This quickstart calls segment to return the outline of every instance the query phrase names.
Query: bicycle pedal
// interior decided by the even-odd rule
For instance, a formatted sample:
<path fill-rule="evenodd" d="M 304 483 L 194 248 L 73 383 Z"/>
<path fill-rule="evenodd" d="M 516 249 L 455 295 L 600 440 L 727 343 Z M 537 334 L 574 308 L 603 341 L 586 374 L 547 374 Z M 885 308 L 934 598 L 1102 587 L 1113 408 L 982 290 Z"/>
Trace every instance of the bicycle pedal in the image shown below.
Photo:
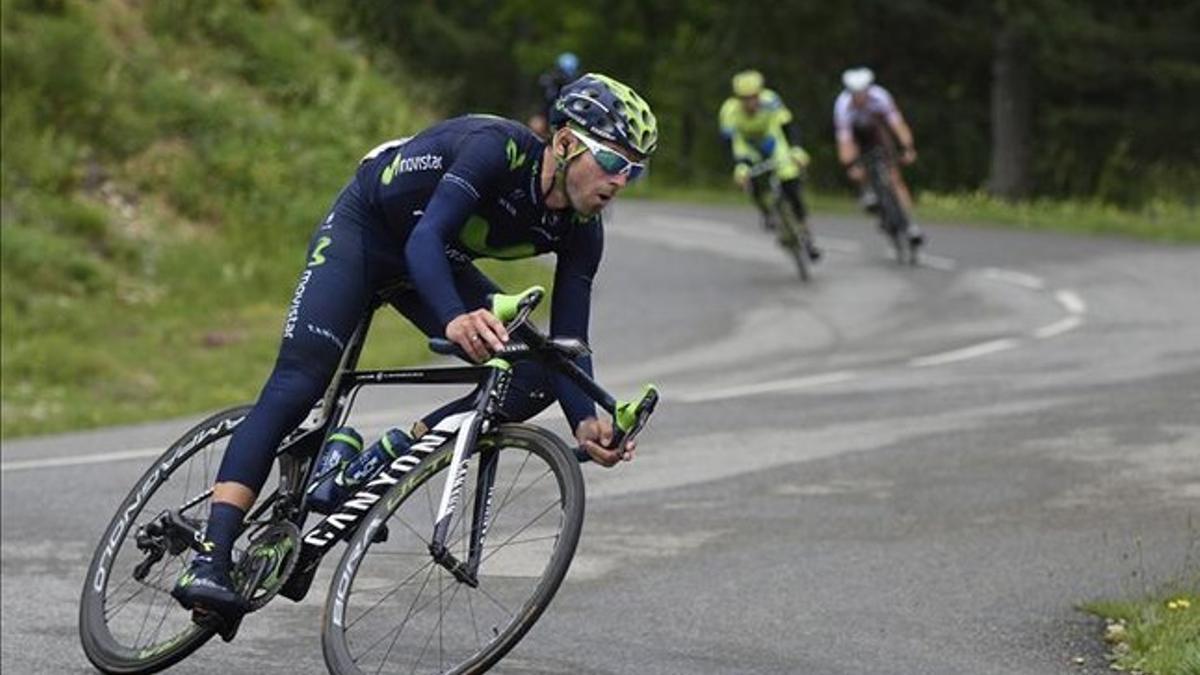
<path fill-rule="evenodd" d="M 226 643 L 230 642 L 235 638 L 244 617 L 238 617 L 235 621 L 228 622 L 217 613 L 197 608 L 192 611 L 192 622 L 202 628 L 216 632 Z"/>

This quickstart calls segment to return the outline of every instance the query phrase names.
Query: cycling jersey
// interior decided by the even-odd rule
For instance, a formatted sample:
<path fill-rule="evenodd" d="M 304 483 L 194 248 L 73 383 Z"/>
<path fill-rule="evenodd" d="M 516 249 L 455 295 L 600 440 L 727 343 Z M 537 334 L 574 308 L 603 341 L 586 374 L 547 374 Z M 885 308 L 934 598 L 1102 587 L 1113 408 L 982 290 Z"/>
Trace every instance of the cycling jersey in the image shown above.
<path fill-rule="evenodd" d="M 835 100 L 833 116 L 836 137 L 839 142 L 856 141 L 864 145 L 873 145 L 884 141 L 880 136 L 884 120 L 889 124 L 895 124 L 901 121 L 901 115 L 890 93 L 880 85 L 872 85 L 867 89 L 865 102 L 860 106 L 854 105 L 851 92 L 844 90 Z"/>
<path fill-rule="evenodd" d="M 602 255 L 603 235 L 601 217 L 578 218 L 570 210 L 552 211 L 544 205 L 539 178 L 545 145 L 522 124 L 493 117 L 471 116 L 448 120 L 410 138 L 386 143 L 369 153 L 315 231 L 286 317 L 279 356 L 254 408 L 234 434 L 218 472 L 218 482 L 236 482 L 258 491 L 267 478 L 279 440 L 300 422 L 323 393 L 373 296 L 383 297 L 428 336 L 443 336 L 447 322 L 460 314 L 486 306 L 486 295 L 498 289 L 470 261 L 479 258 L 517 259 L 553 251 L 557 256 L 551 311 L 551 335 L 587 341 L 592 281 Z M 593 401 L 564 375 L 549 373 L 534 361 L 517 362 L 501 411 L 513 420 L 526 420 L 557 398 L 573 431 L 584 418 L 595 415 Z M 470 408 L 471 394 L 444 407 L 425 420 L 433 427 L 434 417 Z M 591 358 L 582 356 L 576 363 L 591 375 Z"/>
<path fill-rule="evenodd" d="M 758 109 L 752 113 L 747 112 L 737 97 L 731 97 L 724 102 L 719 113 L 719 123 L 722 135 L 730 141 L 735 164 L 752 165 L 769 159 L 775 162 L 777 174 L 781 180 L 789 180 L 799 176 L 801 169 L 791 156 L 790 149 L 793 144 L 798 145 L 798 138 L 789 139 L 786 129 L 793 123 L 793 115 L 776 92 L 765 88 L 759 95 Z"/>

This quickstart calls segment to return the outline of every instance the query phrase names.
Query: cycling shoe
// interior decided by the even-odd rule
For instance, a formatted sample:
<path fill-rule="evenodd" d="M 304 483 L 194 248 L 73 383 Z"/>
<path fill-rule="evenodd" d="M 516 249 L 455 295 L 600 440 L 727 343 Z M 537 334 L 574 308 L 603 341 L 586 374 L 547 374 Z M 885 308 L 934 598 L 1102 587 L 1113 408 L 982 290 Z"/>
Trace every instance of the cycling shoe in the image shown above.
<path fill-rule="evenodd" d="M 806 241 L 805 245 L 808 257 L 814 262 L 818 262 L 822 257 L 823 253 L 822 249 L 818 247 L 810 241 Z"/>
<path fill-rule="evenodd" d="M 241 618 L 248 609 L 247 602 L 237 591 L 227 572 L 218 569 L 208 557 L 197 556 L 180 577 L 170 593 L 184 608 L 194 610 L 194 620 L 202 625 L 218 630 L 227 641 L 233 637 L 224 637 L 231 631 L 235 633 Z"/>
<path fill-rule="evenodd" d="M 907 235 L 911 246 L 916 247 L 921 246 L 925 241 L 925 237 L 921 229 L 915 224 L 910 224 L 910 225 L 907 231 Z"/>

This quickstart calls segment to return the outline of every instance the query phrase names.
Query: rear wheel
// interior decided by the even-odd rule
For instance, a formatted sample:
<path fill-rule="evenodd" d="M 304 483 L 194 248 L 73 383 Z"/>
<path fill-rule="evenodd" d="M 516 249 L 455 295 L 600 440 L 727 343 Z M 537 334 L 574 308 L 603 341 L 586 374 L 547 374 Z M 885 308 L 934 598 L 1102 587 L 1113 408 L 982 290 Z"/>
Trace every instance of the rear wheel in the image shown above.
<path fill-rule="evenodd" d="M 377 503 L 351 540 L 336 570 L 324 612 L 322 636 L 326 662 L 332 673 L 481 673 L 493 665 L 521 639 L 551 601 L 567 571 L 579 537 L 584 513 L 584 488 L 577 460 L 555 435 L 530 425 L 505 425 L 483 437 L 467 471 L 460 504 L 453 515 L 446 544 L 459 562 L 468 560 L 469 536 L 478 497 L 479 466 L 485 453 L 495 453 L 496 471 L 491 490 L 482 491 L 492 502 L 491 520 L 483 524 L 486 536 L 475 586 L 459 579 L 433 560 L 428 546 L 453 449 L 449 443 L 427 457 Z M 372 541 L 386 524 L 389 534 L 385 542 Z"/>
<path fill-rule="evenodd" d="M 186 611 L 168 594 L 190 557 L 191 548 L 163 531 L 164 513 L 176 509 L 189 526 L 202 532 L 206 524 L 209 497 L 204 494 L 212 485 L 230 435 L 250 410 L 247 405 L 217 414 L 198 424 L 170 447 L 137 482 L 109 524 L 90 564 L 81 597 L 79 621 L 80 635 L 85 654 L 99 670 L 110 673 L 152 673 L 180 661 L 212 637 L 213 631 L 193 624 L 190 611 Z"/>

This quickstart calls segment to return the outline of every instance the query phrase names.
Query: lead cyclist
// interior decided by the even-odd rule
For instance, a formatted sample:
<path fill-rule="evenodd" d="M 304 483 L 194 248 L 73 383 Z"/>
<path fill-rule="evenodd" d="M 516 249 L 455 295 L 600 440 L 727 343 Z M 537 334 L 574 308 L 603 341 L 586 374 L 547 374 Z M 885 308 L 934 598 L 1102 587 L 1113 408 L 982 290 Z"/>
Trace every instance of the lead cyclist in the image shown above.
<path fill-rule="evenodd" d="M 488 309 L 487 297 L 500 289 L 471 263 L 477 258 L 518 259 L 551 252 L 557 256 L 550 322 L 551 336 L 588 341 L 592 281 L 601 259 L 604 239 L 601 212 L 630 183 L 642 176 L 658 142 L 656 119 L 645 100 L 627 86 L 605 75 L 590 73 L 564 86 L 551 112 L 552 137 L 545 142 L 519 122 L 491 116 L 464 116 L 437 124 L 412 137 L 380 145 L 364 158 L 313 234 L 287 316 L 276 364 L 251 412 L 233 434 L 217 474 L 203 548 L 176 582 L 171 594 L 186 608 L 214 614 L 225 624 L 238 620 L 247 609 L 230 578 L 232 546 L 270 471 L 278 444 L 304 419 L 329 384 L 355 327 L 377 294 L 430 337 L 446 337 L 479 362 L 503 348 L 509 338 L 502 323 Z M 629 441 L 623 449 L 605 449 L 613 437 L 612 420 L 597 417 L 593 401 L 565 376 L 548 373 L 535 361 L 518 362 L 501 408 L 509 421 L 527 420 L 557 399 L 580 446 L 592 460 L 607 467 L 634 456 L 635 442 Z M 474 393 L 443 406 L 413 426 L 417 437 L 447 414 L 469 409 Z M 591 375 L 592 361 L 584 355 L 576 363 Z"/>
<path fill-rule="evenodd" d="M 804 242 L 810 258 L 816 262 L 821 256 L 821 251 L 812 240 L 812 229 L 807 227 L 807 211 L 802 195 L 801 176 L 809 161 L 808 153 L 800 146 L 799 135 L 792 114 L 777 93 L 766 88 L 763 75 L 754 69 L 735 74 L 731 82 L 733 95 L 724 102 L 718 114 L 721 133 L 728 143 L 734 164 L 734 181 L 743 189 L 749 191 L 763 218 L 764 227 L 771 230 L 775 226 L 766 200 L 769 192 L 770 173 L 751 177 L 751 167 L 762 162 L 772 162 L 785 199 L 799 223 L 805 225 L 808 236 Z"/>

